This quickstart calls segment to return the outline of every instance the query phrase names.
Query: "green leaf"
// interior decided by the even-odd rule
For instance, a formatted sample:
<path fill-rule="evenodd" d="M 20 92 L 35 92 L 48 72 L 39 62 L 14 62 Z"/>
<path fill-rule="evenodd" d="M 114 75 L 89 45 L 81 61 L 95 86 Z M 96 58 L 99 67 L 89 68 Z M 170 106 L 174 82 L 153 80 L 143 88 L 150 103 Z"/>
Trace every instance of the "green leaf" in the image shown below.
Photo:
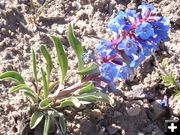
<path fill-rule="evenodd" d="M 38 85 L 37 72 L 36 59 L 36 55 L 33 49 L 32 51 L 32 61 L 33 71 L 34 77 L 36 84 L 37 85 Z"/>
<path fill-rule="evenodd" d="M 24 84 L 25 83 L 24 80 L 20 74 L 14 71 L 6 71 L 8 72 L 1 73 L 0 76 L 0 80 L 13 80 L 20 84 Z"/>
<path fill-rule="evenodd" d="M 74 34 L 72 25 L 70 24 L 69 23 L 67 36 L 68 40 L 69 44 L 70 44 L 75 52 L 78 59 L 78 70 L 84 69 L 83 68 L 83 62 L 82 58 L 83 52 L 83 48 L 80 41 L 76 38 Z"/>
<path fill-rule="evenodd" d="M 24 95 L 27 97 L 30 97 L 36 104 L 38 102 L 38 98 L 36 94 L 32 92 L 28 91 L 24 91 Z"/>
<path fill-rule="evenodd" d="M 34 91 L 29 87 L 25 84 L 19 84 L 19 85 L 12 87 L 9 89 L 9 93 L 13 93 L 21 91 L 23 91 L 25 96 L 29 97 L 35 102 L 39 101 L 38 100 L 38 98 Z"/>
<path fill-rule="evenodd" d="M 43 82 L 43 89 L 44 99 L 47 98 L 48 94 L 48 87 L 46 78 L 45 73 L 41 67 L 42 78 Z"/>
<path fill-rule="evenodd" d="M 39 108 L 42 109 L 47 109 L 51 104 L 48 99 L 48 98 L 44 99 L 39 103 Z"/>
<path fill-rule="evenodd" d="M 97 64 L 94 63 L 92 64 L 88 67 L 77 72 L 77 74 L 82 75 L 86 75 L 93 74 L 98 72 L 98 68 Z"/>
<path fill-rule="evenodd" d="M 42 45 L 40 48 L 41 52 L 43 55 L 47 63 L 47 76 L 48 84 L 50 79 L 50 74 L 52 70 L 53 66 L 51 57 L 47 50 L 45 46 Z"/>
<path fill-rule="evenodd" d="M 164 85 L 167 86 L 174 86 L 174 82 L 175 80 L 170 76 L 164 76 L 162 77 Z"/>
<path fill-rule="evenodd" d="M 9 89 L 9 93 L 19 92 L 19 90 L 26 90 L 34 93 L 34 91 L 25 84 L 19 84 L 19 85 L 12 87 Z"/>
<path fill-rule="evenodd" d="M 60 66 L 61 70 L 61 72 L 62 76 L 61 74 L 60 84 L 63 84 L 65 78 L 67 74 L 68 66 L 68 62 L 67 57 L 66 55 L 62 44 L 58 37 L 54 36 L 51 36 L 51 38 L 56 49 L 57 56 L 58 58 L 58 62 Z"/>
<path fill-rule="evenodd" d="M 87 93 L 88 92 L 93 92 L 91 91 L 95 89 L 95 88 L 93 84 L 91 83 L 89 83 L 89 84 L 79 90 L 79 94 Z"/>
<path fill-rule="evenodd" d="M 45 120 L 44 125 L 43 135 L 48 135 L 49 130 L 50 126 L 50 116 L 45 116 Z"/>
<path fill-rule="evenodd" d="M 91 93 L 86 93 L 81 95 L 77 97 L 80 101 L 88 101 L 91 102 L 100 101 L 110 104 L 113 108 L 115 105 L 115 103 L 113 99 L 107 95 L 101 92 L 93 92 Z"/>
<path fill-rule="evenodd" d="M 56 111 L 58 110 L 52 109 L 54 112 L 54 116 L 58 118 L 59 127 L 63 135 L 64 134 L 66 133 L 66 127 L 65 118 L 63 114 L 63 113 Z"/>
<path fill-rule="evenodd" d="M 62 108 L 70 106 L 76 106 L 74 107 L 79 108 L 81 104 L 80 103 L 78 99 L 74 97 L 69 97 L 71 98 L 67 98 L 63 101 L 61 103 L 59 107 Z"/>
<path fill-rule="evenodd" d="M 44 116 L 42 112 L 34 112 L 31 117 L 30 122 L 30 128 L 33 129 L 40 123 L 43 118 L 43 116 Z"/>
<path fill-rule="evenodd" d="M 66 132 L 66 127 L 65 118 L 63 114 L 62 113 L 58 113 L 59 115 L 58 119 L 59 117 L 59 126 L 63 134 L 67 133 Z"/>

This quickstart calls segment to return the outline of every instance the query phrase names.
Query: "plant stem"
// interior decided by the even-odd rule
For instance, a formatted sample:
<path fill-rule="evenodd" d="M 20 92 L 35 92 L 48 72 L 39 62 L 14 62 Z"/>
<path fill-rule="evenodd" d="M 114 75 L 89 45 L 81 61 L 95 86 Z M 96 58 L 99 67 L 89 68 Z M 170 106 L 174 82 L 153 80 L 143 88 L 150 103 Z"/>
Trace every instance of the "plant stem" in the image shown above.
<path fill-rule="evenodd" d="M 48 99 L 51 101 L 55 101 L 59 98 L 64 97 L 62 96 L 68 95 L 83 87 L 86 82 L 90 81 L 97 80 L 97 77 L 99 80 L 98 74 L 94 74 L 90 75 L 84 78 L 79 82 L 69 87 L 64 89 L 62 85 L 59 85 L 58 89 L 56 90 L 54 94 L 48 96 Z"/>

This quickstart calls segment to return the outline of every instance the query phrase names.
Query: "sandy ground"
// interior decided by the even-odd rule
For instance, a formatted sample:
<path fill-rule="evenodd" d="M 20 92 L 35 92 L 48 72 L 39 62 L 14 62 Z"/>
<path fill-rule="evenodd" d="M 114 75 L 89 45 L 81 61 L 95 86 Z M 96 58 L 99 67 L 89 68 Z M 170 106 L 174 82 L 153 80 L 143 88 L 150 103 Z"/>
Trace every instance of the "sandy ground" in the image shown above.
<path fill-rule="evenodd" d="M 72 50 L 69 46 L 67 41 L 66 34 L 67 27 L 70 22 L 74 22 L 76 35 L 82 43 L 86 51 L 93 50 L 98 41 L 98 40 L 89 37 L 89 35 L 97 35 L 100 37 L 108 39 L 109 35 L 106 30 L 109 19 L 115 16 L 118 11 L 126 9 L 129 0 L 55 0 L 49 0 L 48 4 L 45 9 L 37 20 L 37 26 L 31 21 L 32 17 L 30 10 L 29 0 L 0 0 L 0 73 L 6 71 L 14 70 L 20 72 L 27 82 L 32 82 L 31 55 L 31 50 L 32 48 L 39 52 L 39 47 L 41 43 L 45 44 L 50 52 L 55 64 L 54 65 L 52 80 L 58 79 L 57 73 L 58 71 L 58 66 L 55 57 L 55 50 L 49 38 L 50 35 L 58 35 L 66 49 L 70 62 L 68 75 L 66 81 L 66 85 L 71 85 L 79 80 L 76 74 L 77 60 Z M 153 57 L 152 57 L 144 63 L 138 71 L 134 80 L 127 82 L 129 90 L 125 92 L 131 99 L 121 97 L 112 95 L 117 102 L 117 106 L 115 108 L 111 108 L 101 103 L 94 104 L 82 109 L 78 110 L 70 108 L 64 111 L 65 115 L 67 119 L 68 131 L 67 135 L 136 135 L 142 133 L 146 135 L 164 135 L 164 120 L 170 118 L 174 119 L 180 117 L 179 100 L 172 96 L 172 89 L 169 89 L 160 84 L 161 80 L 159 71 Z M 171 29 L 169 33 L 169 41 L 162 44 L 157 54 L 159 61 L 163 60 L 164 58 L 168 58 L 169 63 L 167 67 L 167 71 L 172 71 L 176 76 L 178 82 L 180 79 L 180 19 L 180 0 L 158 0 L 149 0 L 147 1 L 154 4 L 163 15 L 170 19 L 171 25 Z M 0 135 L 19 135 L 22 129 L 24 120 L 29 117 L 30 103 L 21 93 L 14 95 L 7 92 L 12 83 L 6 82 L 0 82 Z M 170 95 L 170 114 L 158 106 L 158 100 L 161 100 L 165 91 L 169 91 Z M 133 100 L 133 96 L 138 97 L 148 93 L 153 96 L 152 100 L 142 99 Z M 128 112 L 128 108 L 133 107 L 139 111 L 134 117 Z M 38 67 L 44 67 L 41 55 L 38 53 Z M 42 6 L 43 0 L 35 0 L 37 8 Z M 34 132 L 32 134 L 40 135 L 42 133 Z M 133 7 L 133 3 L 127 7 Z M 165 111 L 165 115 L 161 116 L 161 115 Z M 120 85 L 118 90 L 121 90 Z"/>

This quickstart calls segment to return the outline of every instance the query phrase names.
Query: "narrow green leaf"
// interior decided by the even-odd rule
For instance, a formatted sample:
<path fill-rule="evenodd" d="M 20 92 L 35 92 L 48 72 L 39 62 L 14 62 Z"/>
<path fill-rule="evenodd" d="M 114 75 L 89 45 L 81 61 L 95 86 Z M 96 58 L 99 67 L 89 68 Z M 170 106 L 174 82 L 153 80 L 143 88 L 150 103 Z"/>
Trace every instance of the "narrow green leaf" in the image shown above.
<path fill-rule="evenodd" d="M 50 126 L 50 116 L 45 116 L 45 120 L 44 125 L 43 135 L 48 135 L 49 130 Z"/>
<path fill-rule="evenodd" d="M 51 36 L 51 38 L 56 49 L 57 56 L 58 58 L 58 62 L 60 66 L 61 70 L 61 74 L 63 75 L 61 75 L 60 84 L 63 84 L 65 78 L 67 74 L 68 66 L 68 60 L 66 55 L 62 44 L 59 38 L 55 36 Z"/>
<path fill-rule="evenodd" d="M 98 68 L 97 64 L 94 63 L 92 64 L 88 67 L 77 72 L 77 74 L 82 75 L 86 75 L 93 74 L 98 72 Z"/>
<path fill-rule="evenodd" d="M 39 108 L 42 109 L 47 109 L 51 104 L 48 99 L 48 98 L 44 99 L 39 103 Z"/>
<path fill-rule="evenodd" d="M 66 127 L 65 118 L 63 113 L 56 111 L 58 110 L 53 109 L 54 113 L 54 116 L 58 118 L 59 127 L 63 135 L 64 134 L 66 133 Z"/>
<path fill-rule="evenodd" d="M 1 73 L 0 76 L 0 80 L 13 80 L 19 83 L 20 84 L 24 84 L 25 83 L 23 77 L 18 73 L 14 71 L 6 71 L 8 72 Z"/>
<path fill-rule="evenodd" d="M 19 90 L 27 90 L 31 92 L 35 92 L 25 84 L 19 84 L 19 85 L 12 87 L 9 89 L 9 93 L 19 92 Z"/>
<path fill-rule="evenodd" d="M 38 98 L 36 94 L 35 96 L 35 93 L 28 91 L 24 91 L 24 95 L 27 97 L 30 97 L 36 104 L 38 102 Z"/>
<path fill-rule="evenodd" d="M 41 67 L 42 78 L 43 82 L 43 90 L 44 98 L 47 98 L 48 94 L 48 89 L 47 82 L 46 78 L 45 73 Z"/>
<path fill-rule="evenodd" d="M 32 61 L 33 71 L 34 77 L 36 84 L 37 86 L 38 84 L 37 73 L 36 60 L 36 55 L 33 49 L 32 51 Z"/>
<path fill-rule="evenodd" d="M 91 104 L 93 102 L 85 101 L 80 101 L 80 103 L 84 105 Z"/>
<path fill-rule="evenodd" d="M 42 45 L 40 48 L 41 52 L 43 55 L 47 63 L 47 78 L 49 84 L 50 78 L 50 74 L 52 70 L 53 66 L 51 57 L 47 50 L 45 46 Z"/>
<path fill-rule="evenodd" d="M 69 97 L 71 98 L 67 98 L 63 101 L 61 103 L 59 107 L 62 108 L 72 106 L 76 106 L 74 107 L 79 108 L 81 104 L 80 103 L 78 99 L 74 97 Z"/>
<path fill-rule="evenodd" d="M 93 92 L 91 91 L 95 88 L 93 84 L 91 83 L 89 83 L 89 84 L 79 90 L 79 94 L 87 93 L 88 92 Z"/>
<path fill-rule="evenodd" d="M 101 92 L 94 92 L 90 93 L 86 93 L 79 96 L 76 98 L 79 99 L 81 101 L 88 101 L 91 102 L 100 101 L 110 104 L 113 108 L 115 105 L 115 103 L 113 99 L 107 95 Z"/>
<path fill-rule="evenodd" d="M 84 69 L 83 68 L 83 61 L 82 57 L 83 53 L 83 48 L 80 41 L 76 38 L 74 34 L 72 25 L 70 24 L 69 23 L 67 36 L 69 44 L 71 45 L 77 56 L 78 60 L 78 70 Z"/>
<path fill-rule="evenodd" d="M 169 86 L 173 87 L 174 86 L 174 82 L 175 80 L 170 76 L 164 76 L 162 77 L 163 81 L 163 82 L 165 86 Z"/>
<path fill-rule="evenodd" d="M 33 129 L 40 123 L 43 118 L 43 116 L 44 116 L 42 112 L 34 112 L 31 117 L 30 122 L 30 128 Z"/>
<path fill-rule="evenodd" d="M 66 132 L 66 127 L 65 118 L 63 114 L 62 113 L 58 113 L 59 115 L 59 125 L 62 132 L 64 135 Z"/>

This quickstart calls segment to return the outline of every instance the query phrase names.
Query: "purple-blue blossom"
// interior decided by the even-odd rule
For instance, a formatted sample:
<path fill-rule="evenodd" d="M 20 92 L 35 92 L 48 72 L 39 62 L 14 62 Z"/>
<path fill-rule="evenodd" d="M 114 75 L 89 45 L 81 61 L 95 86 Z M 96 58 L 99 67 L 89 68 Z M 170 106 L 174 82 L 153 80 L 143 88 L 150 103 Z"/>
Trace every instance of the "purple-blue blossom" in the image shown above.
<path fill-rule="evenodd" d="M 153 51 L 156 51 L 159 43 L 168 40 L 168 32 L 170 27 L 169 24 L 169 20 L 163 16 L 159 16 L 154 6 L 146 3 L 141 3 L 143 4 L 138 7 L 139 11 L 137 12 L 134 10 L 127 10 L 124 12 L 122 11 L 118 12 L 116 17 L 111 19 L 108 25 L 108 31 L 113 34 L 111 41 L 103 40 L 96 46 L 96 50 L 98 54 L 98 62 L 100 65 L 100 74 L 106 81 L 109 85 L 111 87 L 114 89 L 114 83 L 118 80 L 126 80 L 141 63 L 146 60 L 148 56 L 152 55 Z"/>
<path fill-rule="evenodd" d="M 144 22 L 142 24 L 141 22 L 135 30 L 135 34 L 138 39 L 138 37 L 144 40 L 146 40 L 154 35 L 154 29 L 150 23 Z"/>
<path fill-rule="evenodd" d="M 109 62 L 106 63 L 103 63 L 100 67 L 101 76 L 105 78 L 106 80 L 111 82 L 115 82 L 117 78 L 116 79 L 118 71 L 118 70 L 116 66 L 114 66 L 116 65 Z"/>
<path fill-rule="evenodd" d="M 133 40 L 129 38 L 124 39 L 121 43 L 118 44 L 118 50 L 124 50 L 124 51 L 126 55 L 130 55 L 136 53 L 138 48 L 137 45 L 137 43 Z"/>

